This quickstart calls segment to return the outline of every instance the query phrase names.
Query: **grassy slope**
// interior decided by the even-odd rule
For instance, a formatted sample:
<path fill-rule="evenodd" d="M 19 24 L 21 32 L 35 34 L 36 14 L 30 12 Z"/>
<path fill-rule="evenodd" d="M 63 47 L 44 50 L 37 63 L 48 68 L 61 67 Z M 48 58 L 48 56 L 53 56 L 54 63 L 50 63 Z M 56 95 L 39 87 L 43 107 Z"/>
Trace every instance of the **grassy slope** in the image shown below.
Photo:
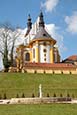
<path fill-rule="evenodd" d="M 38 94 L 38 88 L 39 84 L 42 84 L 43 96 L 46 96 L 48 92 L 51 95 L 49 96 L 53 96 L 53 93 L 56 93 L 58 97 L 59 96 L 61 92 L 64 96 L 68 94 L 66 93 L 70 93 L 70 95 L 74 94 L 76 98 L 77 96 L 77 75 L 59 75 L 43 74 L 29 74 L 23 73 L 25 74 L 21 73 L 0 73 L 0 94 L 4 95 L 2 94 L 6 93 L 8 98 L 15 97 L 16 97 L 17 92 L 20 96 L 21 96 L 24 91 L 26 97 L 31 97 L 32 93 L 34 93 L 36 97 Z"/>
<path fill-rule="evenodd" d="M 0 115 L 77 115 L 77 105 L 73 104 L 50 104 L 52 105 L 48 104 L 50 105 L 1 105 L 0 108 Z"/>

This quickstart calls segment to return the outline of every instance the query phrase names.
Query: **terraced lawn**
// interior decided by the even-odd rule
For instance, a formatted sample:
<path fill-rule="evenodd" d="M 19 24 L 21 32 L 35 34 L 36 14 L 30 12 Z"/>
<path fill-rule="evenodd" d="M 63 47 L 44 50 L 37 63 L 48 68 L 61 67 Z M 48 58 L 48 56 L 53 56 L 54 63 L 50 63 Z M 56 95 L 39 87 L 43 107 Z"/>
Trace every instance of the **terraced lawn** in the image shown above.
<path fill-rule="evenodd" d="M 45 104 L 47 105 L 43 104 L 41 105 L 1 105 L 0 108 L 0 115 L 77 115 L 77 105 L 75 104 Z"/>
<path fill-rule="evenodd" d="M 15 96 L 18 94 L 20 98 L 22 95 L 23 92 L 26 98 L 27 97 L 31 97 L 34 92 L 35 97 L 36 96 L 38 96 L 38 90 L 39 84 L 43 84 L 42 85 L 43 96 L 47 96 L 47 94 L 48 92 L 50 96 L 53 96 L 55 92 L 57 96 L 60 96 L 61 93 L 63 96 L 66 96 L 69 92 L 70 96 L 74 95 L 72 96 L 77 97 L 77 75 L 58 75 L 52 74 L 54 75 L 50 74 L 36 74 L 20 73 L 0 73 L 0 96 L 2 96 L 3 98 L 5 92 L 7 96 L 7 98 L 17 97 Z"/>

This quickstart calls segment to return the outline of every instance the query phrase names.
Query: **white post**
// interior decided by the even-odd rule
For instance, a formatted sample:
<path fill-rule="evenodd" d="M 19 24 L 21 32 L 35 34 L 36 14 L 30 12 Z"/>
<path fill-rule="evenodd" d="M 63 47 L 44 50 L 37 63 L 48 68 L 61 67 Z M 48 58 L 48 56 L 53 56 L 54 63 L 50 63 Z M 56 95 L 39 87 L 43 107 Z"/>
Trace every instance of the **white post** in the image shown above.
<path fill-rule="evenodd" d="M 42 98 L 42 87 L 40 83 L 39 88 L 39 97 Z"/>

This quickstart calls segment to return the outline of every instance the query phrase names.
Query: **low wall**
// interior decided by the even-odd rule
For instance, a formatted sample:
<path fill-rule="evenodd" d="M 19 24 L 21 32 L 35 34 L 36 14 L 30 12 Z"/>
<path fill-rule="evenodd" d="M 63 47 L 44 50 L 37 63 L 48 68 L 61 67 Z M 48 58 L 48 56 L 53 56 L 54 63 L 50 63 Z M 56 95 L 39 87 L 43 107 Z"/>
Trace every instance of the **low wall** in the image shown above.
<path fill-rule="evenodd" d="M 45 98 L 12 98 L 9 104 L 39 104 L 46 103 L 44 104 L 51 103 L 60 103 L 65 102 L 66 103 L 71 101 L 71 98 L 70 97 L 68 98 L 69 97 L 65 98 L 61 97 L 62 98 L 58 97 L 47 97 L 49 98 L 45 97 L 47 98 L 43 97 Z"/>
<path fill-rule="evenodd" d="M 67 68 L 52 68 L 54 69 L 48 68 L 50 69 L 46 68 L 39 68 L 41 67 L 37 68 L 27 68 L 23 67 L 22 70 L 18 70 L 18 68 L 14 67 L 10 67 L 9 70 L 9 72 L 19 72 L 26 73 L 24 72 L 31 73 L 41 73 L 54 74 L 77 74 L 77 68 L 65 69 Z"/>
<path fill-rule="evenodd" d="M 50 70 L 42 69 L 22 69 L 22 73 L 26 73 L 24 72 L 31 73 L 41 73 L 54 74 L 77 74 L 77 70 L 52 70 L 48 69 Z"/>

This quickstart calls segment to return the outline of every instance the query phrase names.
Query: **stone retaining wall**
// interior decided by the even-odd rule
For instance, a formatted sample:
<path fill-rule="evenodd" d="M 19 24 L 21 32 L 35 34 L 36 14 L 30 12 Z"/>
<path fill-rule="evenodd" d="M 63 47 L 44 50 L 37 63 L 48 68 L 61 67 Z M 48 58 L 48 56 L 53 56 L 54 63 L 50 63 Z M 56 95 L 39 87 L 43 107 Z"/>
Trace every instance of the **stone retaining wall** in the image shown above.
<path fill-rule="evenodd" d="M 71 101 L 71 98 L 69 97 L 70 98 L 66 97 L 68 98 L 61 97 L 63 98 L 58 97 L 60 98 L 56 97 L 47 97 L 49 98 L 45 97 L 47 98 L 43 97 L 45 98 L 12 98 L 10 102 L 10 104 L 40 104 L 45 103 L 43 104 L 52 103 L 64 103 L 65 102 L 66 103 Z"/>
<path fill-rule="evenodd" d="M 18 68 L 14 67 L 10 67 L 9 70 L 9 72 L 19 72 L 26 73 L 24 72 L 31 73 L 41 73 L 45 74 L 43 73 L 52 74 L 77 74 L 77 68 L 73 68 L 69 69 L 62 68 L 54 69 L 56 68 L 52 69 L 50 69 L 46 68 L 48 69 L 44 68 L 25 68 L 25 67 L 21 69 L 23 70 L 18 70 Z"/>
<path fill-rule="evenodd" d="M 77 74 L 77 70 L 52 70 L 40 69 L 42 70 L 38 69 L 24 69 L 26 70 L 22 69 L 22 73 L 26 73 L 24 72 L 31 73 L 41 73 L 54 74 Z"/>

